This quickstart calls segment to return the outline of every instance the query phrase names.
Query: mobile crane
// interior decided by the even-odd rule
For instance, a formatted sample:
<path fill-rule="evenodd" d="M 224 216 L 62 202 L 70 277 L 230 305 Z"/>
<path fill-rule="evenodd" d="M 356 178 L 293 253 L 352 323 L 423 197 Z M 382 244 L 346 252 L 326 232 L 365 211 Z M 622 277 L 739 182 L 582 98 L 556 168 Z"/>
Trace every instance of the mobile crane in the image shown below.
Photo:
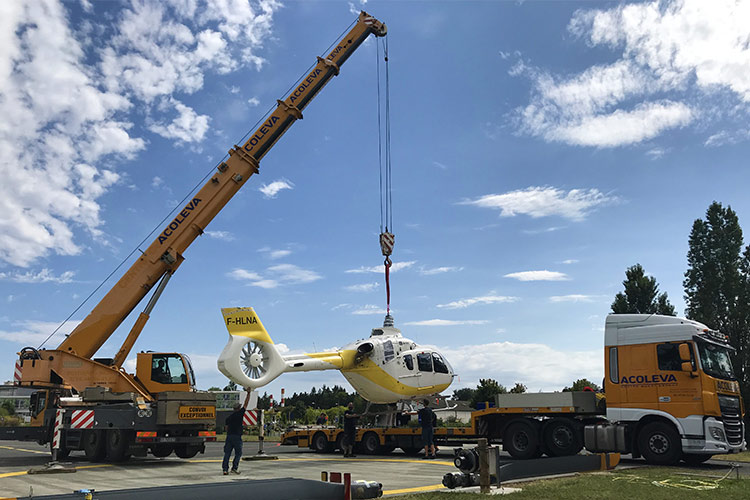
<path fill-rule="evenodd" d="M 314 67 L 264 121 L 243 145 L 231 148 L 228 158 L 217 166 L 217 170 L 85 318 L 56 349 L 23 348 L 19 353 L 15 373 L 15 385 L 36 389 L 31 398 L 31 426 L 0 429 L 0 438 L 19 440 L 35 440 L 42 444 L 52 441 L 57 410 L 63 409 L 61 444 L 57 456 L 64 457 L 72 450 L 83 450 L 89 459 L 117 461 L 149 452 L 160 457 L 173 453 L 182 458 L 189 458 L 204 450 L 206 440 L 215 439 L 215 433 L 207 429 L 215 420 L 215 400 L 213 394 L 196 390 L 194 373 L 188 357 L 184 354 L 148 351 L 137 353 L 136 374 L 127 373 L 122 367 L 169 280 L 183 262 L 185 251 L 251 176 L 259 172 L 259 162 L 294 122 L 302 117 L 302 111 L 333 76 L 338 75 L 340 67 L 371 34 L 381 38 L 387 34 L 386 25 L 362 11 L 351 29 L 325 57 L 318 57 Z M 92 358 L 153 287 L 154 292 L 113 359 Z"/>

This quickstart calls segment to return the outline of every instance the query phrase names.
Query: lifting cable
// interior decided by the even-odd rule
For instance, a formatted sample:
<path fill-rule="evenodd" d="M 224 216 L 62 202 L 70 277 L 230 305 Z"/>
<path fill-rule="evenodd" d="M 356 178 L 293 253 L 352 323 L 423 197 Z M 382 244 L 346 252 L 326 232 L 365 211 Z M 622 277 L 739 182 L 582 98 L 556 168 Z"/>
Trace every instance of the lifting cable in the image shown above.
<path fill-rule="evenodd" d="M 380 45 L 377 43 L 377 85 L 378 107 L 378 154 L 380 177 L 380 244 L 382 253 L 385 257 L 384 263 L 387 306 L 387 315 L 390 315 L 390 270 L 392 263 L 390 256 L 392 254 L 395 238 L 393 233 L 391 183 L 390 117 L 389 73 L 388 58 L 388 40 L 385 36 L 382 41 L 384 56 L 384 75 L 385 89 L 384 103 L 381 102 L 380 73 Z"/>

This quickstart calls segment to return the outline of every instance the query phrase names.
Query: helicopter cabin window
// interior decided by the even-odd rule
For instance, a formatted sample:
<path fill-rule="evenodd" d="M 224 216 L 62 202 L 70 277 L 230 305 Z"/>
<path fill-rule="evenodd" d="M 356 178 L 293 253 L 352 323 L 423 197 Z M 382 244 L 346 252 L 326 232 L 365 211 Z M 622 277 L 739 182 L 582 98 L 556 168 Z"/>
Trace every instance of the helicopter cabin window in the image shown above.
<path fill-rule="evenodd" d="M 417 354 L 417 363 L 419 371 L 428 372 L 433 372 L 432 365 L 432 358 L 431 353 L 427 352 L 428 353 L 421 353 Z"/>
<path fill-rule="evenodd" d="M 394 357 L 394 350 L 392 342 L 390 340 L 383 343 L 384 361 L 387 362 L 391 361 Z"/>
<path fill-rule="evenodd" d="M 410 371 L 414 369 L 414 365 L 412 355 L 408 354 L 407 354 L 403 356 L 404 362 L 404 363 L 406 367 Z"/>
<path fill-rule="evenodd" d="M 152 367 L 151 380 L 163 384 L 174 384 L 187 383 L 187 375 L 185 371 L 184 365 L 180 356 L 173 354 L 165 354 L 163 355 L 153 355 L 152 360 Z"/>
<path fill-rule="evenodd" d="M 448 367 L 442 358 L 438 353 L 432 353 L 433 364 L 434 366 L 434 371 L 437 373 L 449 373 Z"/>

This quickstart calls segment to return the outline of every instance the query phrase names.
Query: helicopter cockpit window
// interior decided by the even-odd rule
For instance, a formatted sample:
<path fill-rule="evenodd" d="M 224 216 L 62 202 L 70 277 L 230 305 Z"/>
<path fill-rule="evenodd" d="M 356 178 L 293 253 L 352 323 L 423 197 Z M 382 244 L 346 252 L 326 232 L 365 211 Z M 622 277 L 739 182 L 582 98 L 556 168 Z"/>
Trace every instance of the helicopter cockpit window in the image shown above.
<path fill-rule="evenodd" d="M 404 362 L 404 363 L 406 367 L 410 371 L 414 369 L 414 365 L 412 355 L 408 354 L 407 354 L 403 356 Z"/>
<path fill-rule="evenodd" d="M 432 358 L 431 353 L 427 353 L 421 353 L 417 354 L 417 363 L 419 371 L 428 372 L 433 372 L 432 363 Z"/>
<path fill-rule="evenodd" d="M 390 340 L 383 343 L 384 361 L 387 362 L 391 361 L 394 357 L 394 348 L 392 343 Z"/>
<path fill-rule="evenodd" d="M 172 384 L 187 383 L 187 376 L 182 359 L 179 355 L 171 354 L 165 354 L 163 355 L 153 355 L 152 360 L 152 368 L 151 379 L 156 382 L 164 384 Z"/>
<path fill-rule="evenodd" d="M 434 368 L 435 373 L 449 373 L 448 367 L 442 358 L 438 353 L 432 353 L 433 362 Z"/>

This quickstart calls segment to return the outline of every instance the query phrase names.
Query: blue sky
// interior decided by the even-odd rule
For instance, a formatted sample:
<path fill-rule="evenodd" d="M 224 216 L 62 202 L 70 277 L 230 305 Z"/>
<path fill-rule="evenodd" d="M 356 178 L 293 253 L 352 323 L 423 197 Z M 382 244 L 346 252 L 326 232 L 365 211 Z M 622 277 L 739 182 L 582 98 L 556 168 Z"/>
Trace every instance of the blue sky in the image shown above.
<path fill-rule="evenodd" d="M 16 351 L 27 345 L 38 346 L 156 226 L 365 8 L 389 28 L 394 232 L 396 236 L 391 304 L 398 328 L 418 343 L 438 346 L 460 374 L 451 389 L 472 385 L 489 376 L 508 386 L 522 381 L 533 391 L 559 389 L 580 377 L 601 381 L 604 318 L 629 266 L 639 261 L 683 313 L 682 284 L 690 227 L 714 199 L 737 210 L 741 224 L 750 222 L 750 203 L 747 198 L 750 94 L 749 3 L 727 1 L 599 2 L 260 1 L 0 2 L 0 359 L 10 380 Z M 375 39 L 361 47 L 261 163 L 261 174 L 252 178 L 189 250 L 133 350 L 183 351 L 192 357 L 201 389 L 226 383 L 214 364 L 227 339 L 220 307 L 255 306 L 274 340 L 293 353 L 333 348 L 365 336 L 383 321 L 385 294 L 378 237 L 380 226 Z M 275 394 L 346 382 L 337 372 L 284 375 L 267 388 Z M 102 295 L 98 292 L 46 346 L 54 348 Z M 105 344 L 98 356 L 113 356 L 135 317 Z"/>

